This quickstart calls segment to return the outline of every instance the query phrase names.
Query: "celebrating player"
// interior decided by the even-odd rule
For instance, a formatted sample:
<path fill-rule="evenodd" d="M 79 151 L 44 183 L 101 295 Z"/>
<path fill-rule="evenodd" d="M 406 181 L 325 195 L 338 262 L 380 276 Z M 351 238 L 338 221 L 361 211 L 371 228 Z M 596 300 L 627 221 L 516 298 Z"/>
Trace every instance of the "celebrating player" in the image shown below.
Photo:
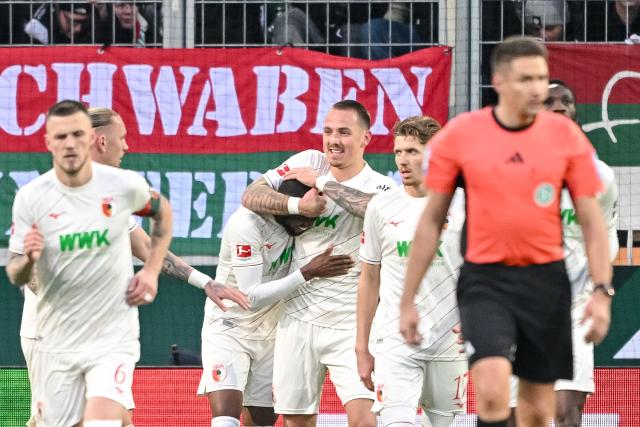
<path fill-rule="evenodd" d="M 157 291 L 157 279 L 171 239 L 171 209 L 165 198 L 150 190 L 145 180 L 136 173 L 94 163 L 89 159 L 94 136 L 88 112 L 82 104 L 74 101 L 62 101 L 50 108 L 46 120 L 46 144 L 53 157 L 53 169 L 30 182 L 18 191 L 13 206 L 13 229 L 9 247 L 11 256 L 6 268 L 10 281 L 15 284 L 27 284 L 31 279 L 35 264 L 38 283 L 36 373 L 33 389 L 37 407 L 36 424 L 45 426 L 74 425 L 82 422 L 85 427 L 117 427 L 121 425 L 135 364 L 139 357 L 139 331 L 137 305 L 153 302 Z M 148 257 L 143 268 L 134 276 L 129 236 L 129 218 L 133 212 L 155 219 Z"/>
<path fill-rule="evenodd" d="M 548 91 L 547 52 L 543 45 L 531 38 L 515 37 L 506 40 L 495 48 L 492 58 L 492 80 L 499 97 L 498 106 L 461 115 L 453 120 L 434 137 L 426 182 L 430 197 L 417 228 L 413 244 L 423 250 L 410 252 L 405 289 L 400 307 L 400 329 L 409 344 L 417 344 L 422 339 L 417 331 L 418 315 L 414 306 L 414 297 L 424 274 L 436 253 L 439 237 L 456 184 L 461 181 L 465 187 L 467 216 L 465 261 L 458 282 L 457 295 L 462 327 L 478 404 L 478 426 L 506 426 L 509 415 L 509 378 L 512 372 L 520 377 L 517 422 L 522 427 L 546 425 L 553 417 L 555 409 L 554 381 L 573 378 L 573 360 L 571 348 L 571 289 L 563 259 L 560 195 L 564 184 L 569 188 L 584 235 L 592 278 L 597 288 L 607 292 L 595 292 L 587 304 L 584 317 L 592 322 L 585 338 L 597 343 L 606 335 L 610 321 L 611 268 L 608 256 L 607 233 L 596 197 L 601 188 L 594 161 L 594 150 L 578 126 L 566 117 L 541 110 Z"/>
<path fill-rule="evenodd" d="M 394 147 L 395 161 L 401 176 L 403 185 L 376 196 L 368 203 L 360 251 L 362 269 L 358 291 L 356 352 L 360 377 L 367 387 L 376 390 L 375 411 L 379 410 L 384 426 L 414 426 L 417 406 L 421 405 L 432 427 L 445 427 L 451 424 L 455 415 L 465 412 L 467 367 L 466 358 L 460 353 L 454 336 L 448 332 L 458 321 L 455 293 L 457 275 L 462 262 L 459 245 L 461 227 L 464 222 L 464 209 L 460 202 L 452 204 L 437 252 L 430 269 L 418 292 L 416 307 L 420 314 L 419 330 L 424 338 L 420 345 L 407 345 L 399 332 L 398 323 L 400 298 L 404 285 L 405 272 L 409 251 L 418 250 L 411 244 L 418 220 L 428 198 L 422 186 L 423 173 L 422 168 L 426 142 L 440 129 L 440 125 L 430 117 L 409 117 L 394 126 Z M 369 350 L 370 336 L 375 314 L 375 383 L 372 378 L 374 359 Z"/>
<path fill-rule="evenodd" d="M 272 381 L 276 325 L 282 313 L 281 300 L 307 281 L 317 277 L 343 276 L 353 265 L 353 260 L 347 255 L 330 256 L 331 247 L 313 258 L 300 268 L 289 273 L 294 243 L 294 236 L 300 235 L 312 226 L 316 219 L 295 215 L 259 215 L 241 206 L 231 217 L 224 228 L 216 280 L 238 288 L 247 293 L 251 301 L 252 311 L 245 311 L 238 307 L 232 307 L 225 313 L 207 301 L 202 332 L 202 346 L 203 372 L 198 394 L 207 393 L 213 415 L 211 427 L 232 427 L 240 425 L 240 414 L 244 405 L 243 416 L 244 425 L 273 425 L 277 418 L 273 410 Z M 293 179 L 280 184 L 279 192 L 292 197 L 303 197 L 308 191 L 317 192 Z"/>
<path fill-rule="evenodd" d="M 294 155 L 278 168 L 267 172 L 249 187 L 243 198 L 243 204 L 254 212 L 275 214 L 300 213 L 310 216 L 318 215 L 313 227 L 298 238 L 294 247 L 292 269 L 299 268 L 330 245 L 334 245 L 334 253 L 356 255 L 362 230 L 364 211 L 372 193 L 380 192 L 396 185 L 391 179 L 372 170 L 364 160 L 363 153 L 371 137 L 369 114 L 362 105 L 354 101 L 347 100 L 335 103 L 325 118 L 323 134 L 324 153 L 310 150 Z M 297 289 L 285 300 L 283 316 L 278 324 L 274 363 L 274 392 L 276 413 L 283 414 L 285 426 L 302 426 L 313 425 L 318 411 L 323 382 L 328 368 L 333 383 L 344 406 L 351 426 L 375 426 L 375 418 L 371 412 L 373 394 L 360 382 L 354 350 L 355 342 L 355 316 L 357 285 L 360 271 L 359 262 L 345 275 L 333 278 L 319 278 L 308 281 Z M 272 188 L 278 188 L 287 172 L 298 167 L 312 167 L 319 176 L 310 184 L 326 194 L 333 191 L 321 214 L 311 211 L 323 205 L 324 201 L 307 195 L 299 199 L 276 193 Z M 350 204 L 344 200 L 355 201 Z"/>

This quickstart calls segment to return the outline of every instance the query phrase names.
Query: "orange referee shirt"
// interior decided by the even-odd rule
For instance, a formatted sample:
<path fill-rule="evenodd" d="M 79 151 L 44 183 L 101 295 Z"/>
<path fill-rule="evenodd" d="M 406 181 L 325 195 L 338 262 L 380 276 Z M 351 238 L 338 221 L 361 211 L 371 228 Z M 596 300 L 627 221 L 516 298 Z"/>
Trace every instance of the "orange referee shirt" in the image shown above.
<path fill-rule="evenodd" d="M 467 244 L 465 260 L 475 263 L 499 263 L 518 266 L 547 263 L 563 259 L 560 207 L 560 190 L 566 185 L 574 198 L 596 195 L 602 189 L 595 165 L 595 151 L 586 137 L 575 123 L 560 114 L 544 111 L 539 112 L 531 126 L 518 130 L 507 129 L 498 122 L 491 107 L 463 114 L 450 121 L 430 142 L 431 151 L 428 171 L 425 181 L 426 187 L 435 192 L 450 193 L 454 191 L 457 179 L 461 176 L 465 185 L 467 218 Z"/>

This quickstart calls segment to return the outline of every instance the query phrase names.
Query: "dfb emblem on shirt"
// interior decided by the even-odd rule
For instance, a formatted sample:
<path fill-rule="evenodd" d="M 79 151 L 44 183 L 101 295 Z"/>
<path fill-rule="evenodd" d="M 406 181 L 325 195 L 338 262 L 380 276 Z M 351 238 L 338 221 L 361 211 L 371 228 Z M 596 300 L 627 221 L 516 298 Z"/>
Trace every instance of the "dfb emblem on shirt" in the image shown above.
<path fill-rule="evenodd" d="M 213 367 L 212 372 L 212 376 L 214 380 L 214 381 L 219 382 L 223 381 L 226 378 L 227 370 L 224 364 L 225 363 L 215 363 Z"/>
<path fill-rule="evenodd" d="M 239 258 L 250 258 L 252 255 L 251 245 L 239 244 L 240 245 L 236 245 L 236 256 Z"/>
<path fill-rule="evenodd" d="M 114 198 L 110 196 L 108 197 L 103 197 L 101 205 L 103 214 L 107 217 L 111 217 L 115 212 L 115 209 Z"/>

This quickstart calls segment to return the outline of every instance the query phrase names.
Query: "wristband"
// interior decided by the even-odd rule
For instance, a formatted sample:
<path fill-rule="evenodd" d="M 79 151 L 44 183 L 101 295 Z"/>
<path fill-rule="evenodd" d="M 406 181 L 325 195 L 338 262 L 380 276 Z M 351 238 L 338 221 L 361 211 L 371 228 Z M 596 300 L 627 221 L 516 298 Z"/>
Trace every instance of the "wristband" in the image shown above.
<path fill-rule="evenodd" d="M 201 289 L 204 289 L 207 283 L 212 280 L 209 276 L 195 269 L 193 269 L 188 278 L 187 282 L 192 285 Z"/>
<path fill-rule="evenodd" d="M 323 175 L 324 176 L 319 176 L 316 178 L 316 182 L 315 186 L 316 188 L 319 192 L 323 192 L 323 190 L 327 182 L 331 181 L 333 179 L 329 176 Z"/>
<path fill-rule="evenodd" d="M 612 285 L 603 283 L 598 284 L 594 285 L 593 290 L 593 294 L 597 291 L 601 292 L 605 295 L 611 298 L 616 295 L 615 294 L 615 290 Z"/>
<path fill-rule="evenodd" d="M 288 213 L 292 215 L 298 215 L 299 213 L 299 206 L 300 198 L 298 197 L 292 197 L 290 196 L 287 203 Z"/>

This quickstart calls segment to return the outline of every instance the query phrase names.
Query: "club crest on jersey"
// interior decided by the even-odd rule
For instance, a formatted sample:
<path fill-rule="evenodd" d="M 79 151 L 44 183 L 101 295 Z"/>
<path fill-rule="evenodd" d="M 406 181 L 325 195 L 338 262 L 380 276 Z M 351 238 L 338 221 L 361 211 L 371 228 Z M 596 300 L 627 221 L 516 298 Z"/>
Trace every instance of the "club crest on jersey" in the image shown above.
<path fill-rule="evenodd" d="M 236 256 L 239 258 L 249 258 L 252 256 L 252 252 L 251 245 L 242 244 L 238 244 L 237 246 L 236 244 Z"/>
<path fill-rule="evenodd" d="M 111 217 L 115 212 L 115 209 L 114 198 L 109 196 L 110 197 L 103 197 L 101 205 L 103 214 L 107 217 Z"/>
<path fill-rule="evenodd" d="M 534 200 L 537 205 L 544 208 L 551 206 L 555 198 L 555 189 L 551 183 L 541 183 L 535 188 L 534 193 Z"/>
<path fill-rule="evenodd" d="M 378 401 L 378 402 L 382 403 L 385 401 L 386 397 L 386 393 L 384 384 L 378 384 L 376 387 L 376 398 Z"/>
<path fill-rule="evenodd" d="M 218 364 L 214 364 L 212 371 L 212 377 L 214 381 L 219 382 L 223 381 L 226 377 L 227 373 L 227 370 L 224 364 L 225 363 L 216 363 Z"/>

